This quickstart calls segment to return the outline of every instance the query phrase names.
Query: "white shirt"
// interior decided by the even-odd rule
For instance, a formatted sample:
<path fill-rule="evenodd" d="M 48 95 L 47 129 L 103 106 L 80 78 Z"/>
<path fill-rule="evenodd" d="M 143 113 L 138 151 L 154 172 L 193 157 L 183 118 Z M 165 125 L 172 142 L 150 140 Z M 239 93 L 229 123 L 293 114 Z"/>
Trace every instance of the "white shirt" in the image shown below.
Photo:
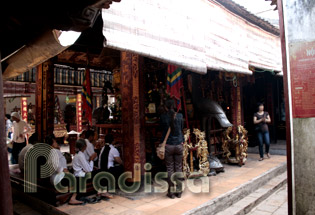
<path fill-rule="evenodd" d="M 17 143 L 21 143 L 25 142 L 25 134 L 26 134 L 31 131 L 31 128 L 25 121 L 21 120 L 18 122 L 14 121 L 13 124 L 13 141 Z M 20 136 L 22 133 L 23 137 L 21 138 Z"/>
<path fill-rule="evenodd" d="M 120 154 L 118 150 L 111 144 L 108 146 L 110 146 L 110 150 L 108 156 L 108 160 L 107 169 L 111 168 L 109 167 L 114 167 L 114 158 L 116 157 L 120 157 Z M 100 167 L 101 161 L 101 155 L 103 152 L 105 148 L 105 147 L 105 146 L 101 148 L 103 149 L 101 149 L 98 163 L 98 167 Z"/>
<path fill-rule="evenodd" d="M 90 143 L 88 139 L 85 139 L 86 144 L 87 146 L 85 152 L 84 150 L 84 154 L 85 156 L 87 161 L 89 161 L 90 156 L 95 153 L 94 146 L 92 143 Z M 97 160 L 97 156 L 94 160 L 95 161 Z"/>
<path fill-rule="evenodd" d="M 79 151 L 74 157 L 73 159 L 73 163 L 74 175 L 77 177 L 85 177 L 85 173 L 90 172 L 92 172 L 94 163 L 93 162 L 93 161 L 88 162 L 83 152 Z"/>
<path fill-rule="evenodd" d="M 7 119 L 6 122 L 6 135 L 7 133 L 12 126 L 12 124 L 11 120 Z"/>
<path fill-rule="evenodd" d="M 58 154 L 59 160 L 59 164 L 57 172 L 63 172 L 64 169 L 67 169 L 67 163 L 65 158 L 59 149 L 52 149 Z"/>

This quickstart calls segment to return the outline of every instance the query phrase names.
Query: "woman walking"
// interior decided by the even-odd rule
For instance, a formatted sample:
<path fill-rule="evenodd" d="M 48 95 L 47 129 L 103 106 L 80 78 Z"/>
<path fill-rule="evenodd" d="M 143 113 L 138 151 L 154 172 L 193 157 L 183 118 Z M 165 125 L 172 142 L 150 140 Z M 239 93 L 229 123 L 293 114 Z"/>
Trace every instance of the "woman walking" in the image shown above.
<path fill-rule="evenodd" d="M 166 140 L 165 153 L 165 158 L 166 166 L 168 174 L 168 181 L 169 187 L 167 197 L 174 199 L 176 195 L 176 197 L 181 198 L 182 189 L 181 182 L 177 179 L 176 188 L 174 193 L 174 184 L 171 179 L 172 175 L 175 173 L 182 173 L 183 146 L 184 139 L 182 129 L 183 131 L 183 115 L 180 113 L 176 113 L 174 109 L 175 109 L 175 103 L 173 99 L 165 101 L 165 107 L 166 113 L 162 114 L 160 118 L 161 120 L 161 125 L 163 129 L 163 133 L 162 142 Z M 168 132 L 170 127 L 170 133 L 168 137 L 169 138 L 165 138 Z"/>
<path fill-rule="evenodd" d="M 254 115 L 253 121 L 255 125 L 255 130 L 256 130 L 259 143 L 259 149 L 260 157 L 259 161 L 261 161 L 264 159 L 263 146 L 263 142 L 265 142 L 266 153 L 268 158 L 270 158 L 269 150 L 270 144 L 270 139 L 268 127 L 267 123 L 270 123 L 271 121 L 270 117 L 268 113 L 264 111 L 264 106 L 261 102 L 258 106 L 258 113 L 257 111 Z"/>

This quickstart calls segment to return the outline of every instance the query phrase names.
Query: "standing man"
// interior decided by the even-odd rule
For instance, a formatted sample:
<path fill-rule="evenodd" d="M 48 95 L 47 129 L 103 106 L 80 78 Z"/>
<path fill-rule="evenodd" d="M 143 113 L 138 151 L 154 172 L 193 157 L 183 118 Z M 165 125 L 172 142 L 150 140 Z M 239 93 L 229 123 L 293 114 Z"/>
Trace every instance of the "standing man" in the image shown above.
<path fill-rule="evenodd" d="M 20 116 L 17 112 L 13 112 L 11 115 L 11 116 L 13 123 L 13 127 L 12 125 L 13 131 L 13 137 L 12 142 L 13 140 L 13 145 L 12 154 L 13 160 L 12 164 L 17 164 L 18 160 L 18 156 L 20 152 L 26 145 L 26 137 L 25 135 L 31 131 L 31 128 L 25 121 L 21 120 Z"/>

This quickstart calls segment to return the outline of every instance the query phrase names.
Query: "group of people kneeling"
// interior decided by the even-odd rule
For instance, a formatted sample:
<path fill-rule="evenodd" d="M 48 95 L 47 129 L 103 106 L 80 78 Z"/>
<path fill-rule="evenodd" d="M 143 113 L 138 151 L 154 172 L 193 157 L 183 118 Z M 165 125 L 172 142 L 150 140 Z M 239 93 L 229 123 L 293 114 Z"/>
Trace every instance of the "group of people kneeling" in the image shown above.
<path fill-rule="evenodd" d="M 54 151 L 59 158 L 58 167 L 55 173 L 50 178 L 51 183 L 55 185 L 55 178 L 58 173 L 67 172 L 71 171 L 77 180 L 77 187 L 76 191 L 69 200 L 69 204 L 74 205 L 82 205 L 88 203 L 94 203 L 99 202 L 102 200 L 108 200 L 113 198 L 113 196 L 107 192 L 103 193 L 97 193 L 95 197 L 88 198 L 85 193 L 81 193 L 79 187 L 79 182 L 80 178 L 84 178 L 87 173 L 91 173 L 92 177 L 102 170 L 110 173 L 117 179 L 123 171 L 122 161 L 119 152 L 114 145 L 114 139 L 112 134 L 107 134 L 105 137 L 105 145 L 98 149 L 95 149 L 95 130 L 88 130 L 82 132 L 79 139 L 76 142 L 76 153 L 72 160 L 70 153 L 62 153 L 54 135 L 48 135 L 45 139 L 45 143 L 51 146 Z M 23 148 L 19 154 L 19 167 L 22 172 L 24 170 L 25 155 L 32 145 L 37 143 L 37 135 L 35 132 L 29 139 L 29 144 Z M 72 169 L 70 164 L 72 161 Z M 56 181 L 61 181 L 61 178 Z"/>

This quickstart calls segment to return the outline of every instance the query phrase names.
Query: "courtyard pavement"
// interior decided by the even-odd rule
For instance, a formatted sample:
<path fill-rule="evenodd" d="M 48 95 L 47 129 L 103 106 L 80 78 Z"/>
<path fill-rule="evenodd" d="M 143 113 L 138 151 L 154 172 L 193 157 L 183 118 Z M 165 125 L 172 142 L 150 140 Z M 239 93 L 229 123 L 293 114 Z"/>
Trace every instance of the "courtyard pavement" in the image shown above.
<path fill-rule="evenodd" d="M 75 206 L 66 204 L 56 208 L 68 214 L 79 215 L 135 215 L 144 215 L 148 214 L 155 215 L 171 215 L 182 214 L 211 200 L 229 191 L 266 172 L 271 169 L 280 165 L 286 162 L 286 156 L 274 155 L 270 159 L 266 159 L 262 161 L 258 161 L 259 155 L 255 154 L 249 154 L 248 159 L 245 165 L 241 167 L 237 165 L 230 165 L 224 164 L 225 168 L 225 173 L 220 173 L 216 176 L 209 177 L 210 185 L 209 192 L 196 194 L 191 192 L 186 188 L 181 198 L 169 199 L 164 193 L 145 195 L 135 200 L 117 195 L 109 201 L 105 201 L 95 204 L 89 204 L 82 206 Z M 276 208 L 278 209 L 284 210 L 283 202 Z M 257 211 L 260 210 L 257 206 Z M 257 214 L 253 212 L 252 214 Z"/>

